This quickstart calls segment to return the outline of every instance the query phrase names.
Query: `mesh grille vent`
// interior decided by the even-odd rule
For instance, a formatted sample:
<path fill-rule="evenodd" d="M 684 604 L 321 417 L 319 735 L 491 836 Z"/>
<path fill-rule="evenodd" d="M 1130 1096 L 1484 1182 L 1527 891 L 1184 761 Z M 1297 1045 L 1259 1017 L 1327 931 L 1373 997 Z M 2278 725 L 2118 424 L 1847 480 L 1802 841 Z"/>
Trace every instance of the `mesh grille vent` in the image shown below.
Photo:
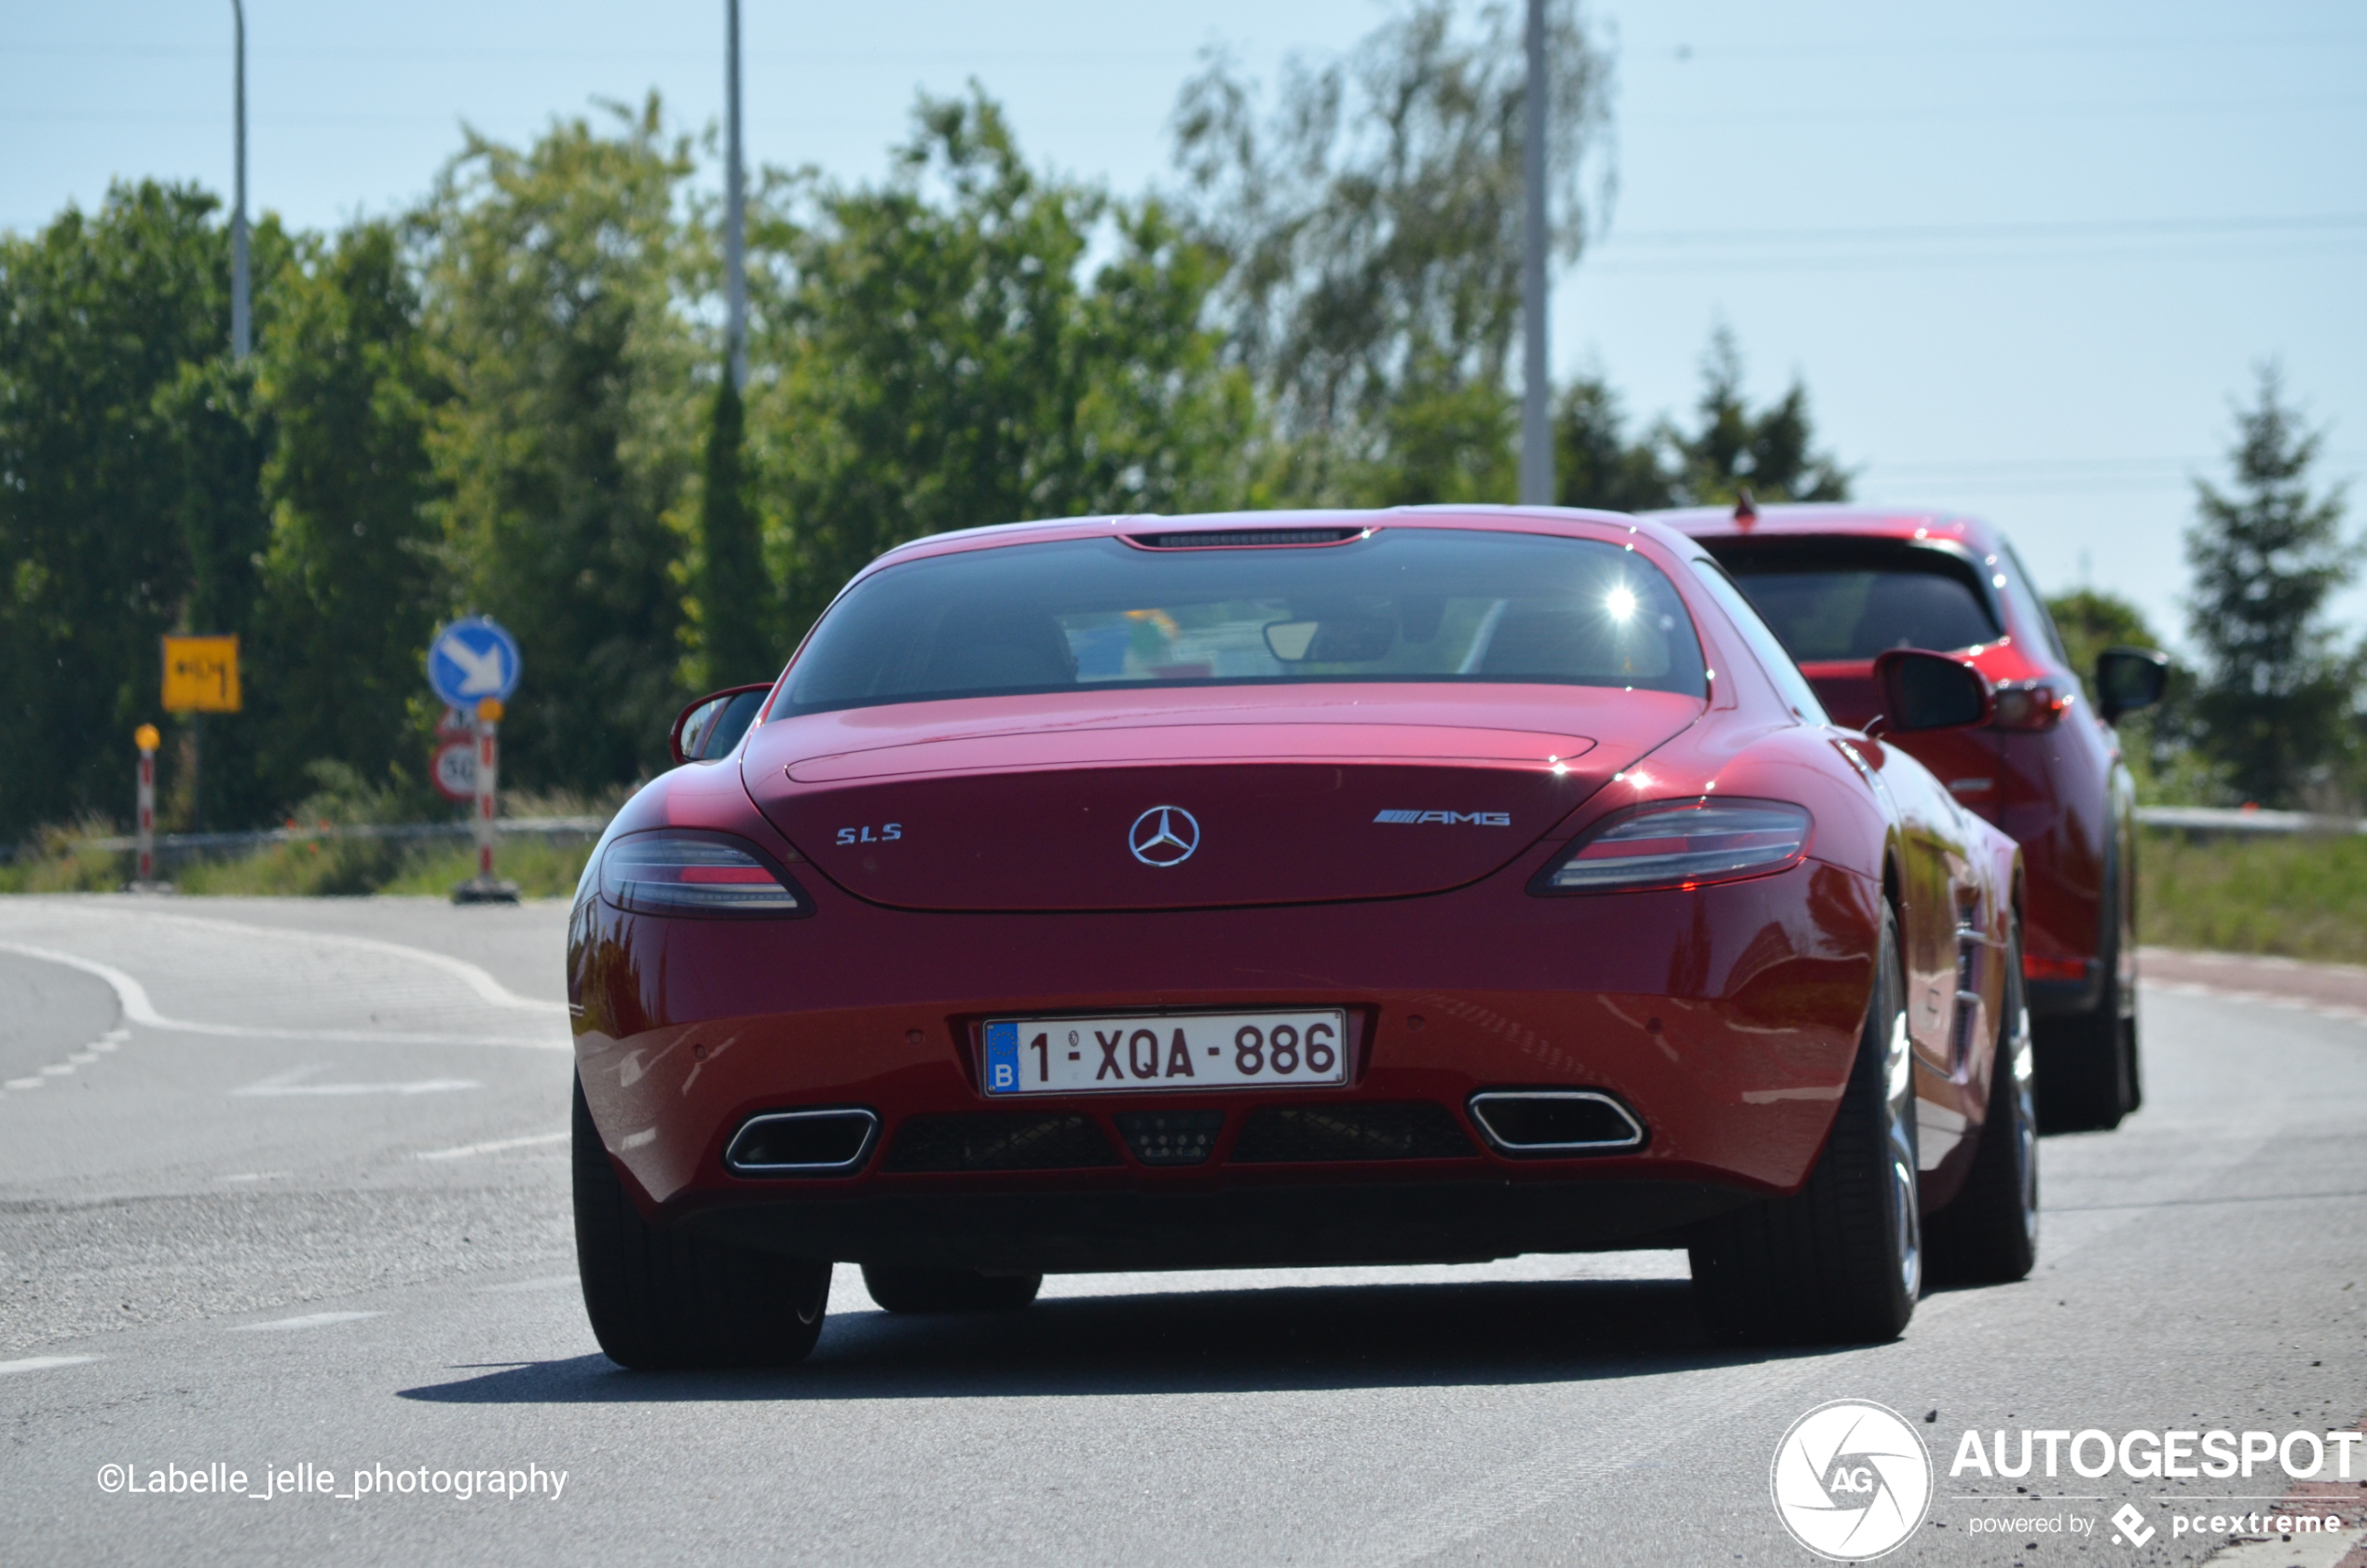
<path fill-rule="evenodd" d="M 883 1168 L 896 1172 L 1001 1171 L 1113 1167 L 1123 1162 L 1092 1119 L 1077 1114 L 981 1114 L 914 1116 L 902 1123 Z"/>
<path fill-rule="evenodd" d="M 1389 1160 L 1466 1158 L 1477 1152 L 1451 1111 L 1433 1101 L 1263 1107 L 1249 1115 L 1230 1159 L 1235 1164 L 1385 1161 Z"/>

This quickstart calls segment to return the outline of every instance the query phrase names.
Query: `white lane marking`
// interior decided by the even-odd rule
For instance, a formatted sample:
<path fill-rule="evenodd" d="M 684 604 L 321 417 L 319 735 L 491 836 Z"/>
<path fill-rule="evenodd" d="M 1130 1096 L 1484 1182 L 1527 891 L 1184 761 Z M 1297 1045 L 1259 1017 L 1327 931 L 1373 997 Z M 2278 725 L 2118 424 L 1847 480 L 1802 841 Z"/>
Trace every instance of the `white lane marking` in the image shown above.
<path fill-rule="evenodd" d="M 330 1326 L 385 1315 L 376 1311 L 323 1312 L 257 1324 L 234 1326 L 230 1331 L 255 1331 L 297 1330 Z"/>
<path fill-rule="evenodd" d="M 372 1094 L 411 1095 L 476 1089 L 483 1086 L 478 1081 L 442 1078 L 403 1082 L 308 1084 L 300 1081 L 325 1069 L 311 1065 L 283 1072 L 228 1092 L 235 1098 L 267 1098 L 306 1096 L 348 1096 Z"/>
<path fill-rule="evenodd" d="M 441 970 L 461 981 L 483 1001 L 493 1006 L 560 1016 L 568 1015 L 567 1003 L 526 997 L 512 991 L 489 972 L 473 963 L 428 949 L 376 938 L 335 933 L 257 926 L 218 919 L 151 912 L 144 918 L 249 937 L 272 938 L 298 934 L 308 940 L 395 956 Z"/>
<path fill-rule="evenodd" d="M 88 1065 L 96 1062 L 99 1058 L 99 1054 L 96 1048 L 71 1055 L 67 1059 L 70 1064 L 78 1065 Z"/>
<path fill-rule="evenodd" d="M 13 941 L 0 941 L 0 950 L 75 968 L 102 979 L 114 989 L 125 1017 L 131 1023 L 161 1030 L 227 1038 L 431 1045 L 466 1044 L 572 1051 L 572 1042 L 510 1037 L 367 1030 L 281 1028 L 209 1023 L 167 1017 L 157 1013 L 141 982 L 118 968 L 76 955 Z"/>
<path fill-rule="evenodd" d="M 37 1357 L 0 1362 L 0 1375 L 8 1375 L 89 1363 L 102 1357 L 95 1356 Z"/>
<path fill-rule="evenodd" d="M 72 1062 L 45 1066 L 38 1070 L 42 1076 L 58 1077 L 72 1074 L 75 1070 Z"/>
<path fill-rule="evenodd" d="M 571 1135 L 563 1130 L 546 1134 L 518 1137 L 449 1148 L 417 1152 L 415 1158 L 431 1161 L 455 1159 L 563 1141 Z"/>
<path fill-rule="evenodd" d="M 5 1088 L 16 1090 L 36 1089 L 43 1086 L 48 1080 L 38 1077 L 30 1077 L 5 1081 Z"/>
<path fill-rule="evenodd" d="M 222 1182 L 257 1182 L 265 1180 L 284 1179 L 293 1173 L 284 1171 L 270 1171 L 267 1172 L 240 1173 L 219 1176 L 216 1179 Z"/>
<path fill-rule="evenodd" d="M 574 1275 L 546 1276 L 481 1288 L 477 1293 L 516 1293 L 561 1288 L 574 1288 L 580 1285 L 580 1277 Z"/>

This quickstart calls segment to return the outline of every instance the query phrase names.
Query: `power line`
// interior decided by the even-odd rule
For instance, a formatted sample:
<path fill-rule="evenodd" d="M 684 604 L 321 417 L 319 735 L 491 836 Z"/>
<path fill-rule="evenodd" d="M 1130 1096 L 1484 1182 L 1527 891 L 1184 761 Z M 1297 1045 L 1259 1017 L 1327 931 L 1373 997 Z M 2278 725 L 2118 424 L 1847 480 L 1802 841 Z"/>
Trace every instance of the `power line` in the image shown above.
<path fill-rule="evenodd" d="M 1793 102 L 1762 109 L 1662 112 L 1625 117 L 1622 124 L 1704 126 L 1782 123 L 1795 125 L 2117 118 L 2169 116 L 2189 118 L 2204 115 L 2293 114 L 2367 107 L 2367 99 L 2352 96 L 2307 98 L 2287 96 L 2266 99 L 2217 101 L 2181 99 L 2137 102 L 2087 101 L 2038 104 L 1991 102 L 1975 104 L 1922 104 L 1908 106 L 1802 107 Z"/>
<path fill-rule="evenodd" d="M 1884 243 L 1994 239 L 2110 238 L 2149 235 L 2236 234 L 2331 230 L 2367 227 L 2367 212 L 2184 218 L 2081 220 L 1840 227 L 1614 231 L 1603 244 L 1686 246 L 1740 244 Z"/>

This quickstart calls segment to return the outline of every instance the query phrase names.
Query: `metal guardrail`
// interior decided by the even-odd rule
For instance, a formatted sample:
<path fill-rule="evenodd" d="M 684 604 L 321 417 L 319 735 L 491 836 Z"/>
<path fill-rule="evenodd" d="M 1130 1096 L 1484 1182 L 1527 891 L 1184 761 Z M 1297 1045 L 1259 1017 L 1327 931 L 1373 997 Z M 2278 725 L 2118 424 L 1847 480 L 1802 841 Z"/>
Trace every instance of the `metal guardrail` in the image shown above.
<path fill-rule="evenodd" d="M 158 835 L 156 843 L 159 865 L 169 860 L 181 864 L 213 853 L 258 849 L 279 844 L 342 838 L 399 840 L 451 839 L 465 842 L 473 833 L 470 822 L 457 821 L 438 824 L 350 825 L 218 833 Z M 2247 835 L 2367 834 L 2367 821 L 2302 812 L 2244 808 L 2156 806 L 2135 809 L 2141 825 L 2190 832 Z M 610 820 L 603 815 L 497 819 L 498 835 L 533 837 L 557 840 L 596 839 Z M 132 836 L 74 839 L 65 850 L 127 853 L 137 846 Z M 7 864 L 24 852 L 13 846 L 0 846 L 0 864 Z"/>
<path fill-rule="evenodd" d="M 2308 833 L 2333 835 L 2367 834 L 2367 821 L 2304 812 L 2264 809 L 2156 806 L 2137 808 L 2135 814 L 2141 825 L 2200 833 L 2251 835 L 2288 835 Z"/>
<path fill-rule="evenodd" d="M 232 832 L 157 835 L 155 844 L 158 865 L 184 864 L 211 854 L 255 850 L 280 844 L 347 839 L 408 841 L 447 839 L 465 842 L 473 836 L 472 822 L 457 821 L 449 823 L 379 825 L 337 825 Z M 496 834 L 507 837 L 532 837 L 558 840 L 596 839 L 610 820 L 601 815 L 496 819 Z M 130 835 L 75 839 L 62 846 L 63 852 L 131 852 L 137 845 Z M 0 849 L 0 864 L 18 856 L 22 851 Z"/>

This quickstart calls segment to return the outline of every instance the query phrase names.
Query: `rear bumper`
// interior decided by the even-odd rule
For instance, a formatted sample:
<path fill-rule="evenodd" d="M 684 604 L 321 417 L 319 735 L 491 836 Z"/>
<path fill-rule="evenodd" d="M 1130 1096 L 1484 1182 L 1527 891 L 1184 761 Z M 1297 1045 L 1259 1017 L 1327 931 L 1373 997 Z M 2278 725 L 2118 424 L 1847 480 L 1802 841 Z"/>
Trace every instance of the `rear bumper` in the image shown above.
<path fill-rule="evenodd" d="M 1061 1272 L 1472 1261 L 1532 1252 L 1570 1252 L 1684 1245 L 1683 1227 L 1748 1200 L 1740 1189 L 1711 1184 L 1621 1180 L 1515 1182 L 1470 1179 L 1307 1186 L 1260 1185 L 1190 1191 L 891 1193 L 718 1203 L 682 1217 L 686 1226 L 740 1246 L 846 1262 L 967 1267 L 1007 1272 Z"/>
<path fill-rule="evenodd" d="M 570 956 L 579 1073 L 607 1149 L 645 1212 L 805 1256 L 1058 1270 L 1465 1258 L 1662 1244 L 1674 1230 L 1747 1197 L 1795 1190 L 1819 1153 L 1855 1053 L 1877 935 L 1878 888 L 1813 860 L 1781 876 L 1703 889 L 1554 900 L 1528 896 L 1515 875 L 1433 897 L 1345 905 L 1107 915 L 949 915 L 878 909 L 814 879 L 814 918 L 785 922 L 668 920 L 625 914 L 595 901 L 577 911 Z M 979 1089 L 976 1026 L 992 1014 L 1345 1006 L 1351 1068 L 1347 1085 L 989 1098 Z M 1467 1111 L 1472 1093 L 1510 1087 L 1594 1089 L 1616 1098 L 1646 1128 L 1641 1149 L 1542 1157 L 1491 1147 Z M 850 1172 L 785 1180 L 736 1175 L 723 1162 L 731 1139 L 751 1115 L 838 1106 L 876 1112 L 880 1135 Z M 907 1158 L 905 1135 L 928 1120 L 1024 1112 L 1074 1117 L 1102 1152 L 1053 1167 Z M 1261 1112 L 1414 1105 L 1455 1139 L 1352 1154 L 1252 1155 L 1241 1140 Z M 1204 1163 L 1145 1163 L 1116 1118 L 1167 1110 L 1223 1113 Z"/>

